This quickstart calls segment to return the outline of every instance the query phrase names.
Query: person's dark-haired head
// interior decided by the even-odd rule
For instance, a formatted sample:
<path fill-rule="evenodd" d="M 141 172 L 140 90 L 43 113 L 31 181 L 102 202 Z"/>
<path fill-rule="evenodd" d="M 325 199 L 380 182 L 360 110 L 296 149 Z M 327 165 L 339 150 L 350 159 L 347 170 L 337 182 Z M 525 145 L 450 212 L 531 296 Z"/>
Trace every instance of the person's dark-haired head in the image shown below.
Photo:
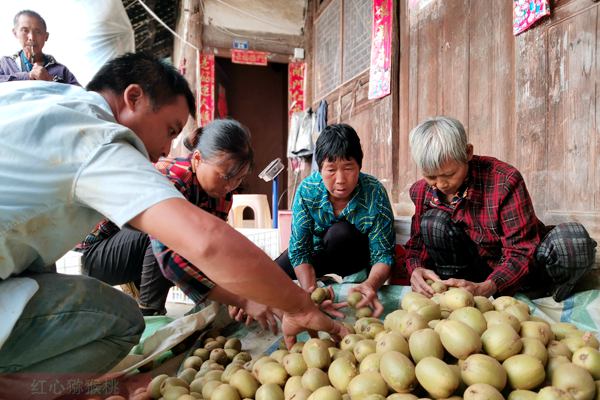
<path fill-rule="evenodd" d="M 96 92 L 109 91 L 120 96 L 129 86 L 134 84 L 139 85 L 148 96 L 154 109 L 173 102 L 177 96 L 181 95 L 185 97 L 190 115 L 194 118 L 196 113 L 195 99 L 187 81 L 174 67 L 155 57 L 144 53 L 127 53 L 104 64 L 87 85 L 86 90 Z"/>
<path fill-rule="evenodd" d="M 316 142 L 315 151 L 316 161 L 320 171 L 324 162 L 328 161 L 332 162 L 341 159 L 346 160 L 355 159 L 360 169 L 362 165 L 363 154 L 359 138 L 355 130 L 350 126 L 346 124 L 332 124 L 323 129 Z"/>
<path fill-rule="evenodd" d="M 246 166 L 254 167 L 254 157 L 250 133 L 248 129 L 236 120 L 230 119 L 219 119 L 211 122 L 204 127 L 197 128 L 192 143 L 193 149 L 199 151 L 203 159 L 208 160 L 213 160 L 218 157 L 226 155 L 229 159 L 233 160 L 236 166 L 229 174 L 234 175 Z"/>
<path fill-rule="evenodd" d="M 221 197 L 237 188 L 245 177 L 252 169 L 254 165 L 254 157 L 249 130 L 237 121 L 230 119 L 213 120 L 203 128 L 198 128 L 194 133 L 191 144 L 193 151 L 191 162 L 194 171 L 202 188 L 210 195 L 216 198 Z"/>
<path fill-rule="evenodd" d="M 17 13 L 14 17 L 13 22 L 13 27 L 16 29 L 18 26 L 19 22 L 19 18 L 23 15 L 38 19 L 42 26 L 43 26 L 44 32 L 47 32 L 47 26 L 45 21 L 42 16 L 38 13 L 34 11 L 26 9 L 27 10 L 22 10 Z"/>

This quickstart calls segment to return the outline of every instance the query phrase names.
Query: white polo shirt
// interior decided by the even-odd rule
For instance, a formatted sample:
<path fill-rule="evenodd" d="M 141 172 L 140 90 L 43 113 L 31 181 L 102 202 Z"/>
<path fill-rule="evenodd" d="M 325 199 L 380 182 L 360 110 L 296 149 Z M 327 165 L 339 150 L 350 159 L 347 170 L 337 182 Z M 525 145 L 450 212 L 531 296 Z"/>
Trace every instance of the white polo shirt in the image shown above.
<path fill-rule="evenodd" d="M 63 255 L 85 236 L 104 215 L 121 227 L 146 209 L 166 199 L 184 197 L 152 165 L 142 142 L 132 131 L 116 122 L 108 104 L 101 95 L 75 86 L 41 81 L 0 83 L 0 322 L 0 348 L 29 299 L 37 289 L 37 283 L 30 279 L 10 282 L 13 277 L 25 271 L 42 271 Z"/>

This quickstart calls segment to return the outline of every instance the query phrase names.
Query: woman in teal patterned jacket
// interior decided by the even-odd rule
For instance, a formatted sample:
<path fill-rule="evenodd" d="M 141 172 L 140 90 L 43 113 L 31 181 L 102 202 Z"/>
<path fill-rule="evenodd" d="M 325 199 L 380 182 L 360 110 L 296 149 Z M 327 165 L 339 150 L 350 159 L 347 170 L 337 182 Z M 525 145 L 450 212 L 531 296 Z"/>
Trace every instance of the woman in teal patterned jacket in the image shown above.
<path fill-rule="evenodd" d="M 292 279 L 297 279 L 302 287 L 310 293 L 316 286 L 316 278 L 331 273 L 344 277 L 364 270 L 368 272 L 366 280 L 350 290 L 360 292 L 363 298 L 356 307 L 368 306 L 372 308 L 374 317 L 382 314 L 383 308 L 377 297 L 377 291 L 389 277 L 393 259 L 395 240 L 393 225 L 394 217 L 386 190 L 376 178 L 361 172 L 363 153 L 358 135 L 351 126 L 345 124 L 329 125 L 322 131 L 316 143 L 315 156 L 319 170 L 302 181 L 294 198 L 291 235 L 288 249 L 276 261 Z"/>

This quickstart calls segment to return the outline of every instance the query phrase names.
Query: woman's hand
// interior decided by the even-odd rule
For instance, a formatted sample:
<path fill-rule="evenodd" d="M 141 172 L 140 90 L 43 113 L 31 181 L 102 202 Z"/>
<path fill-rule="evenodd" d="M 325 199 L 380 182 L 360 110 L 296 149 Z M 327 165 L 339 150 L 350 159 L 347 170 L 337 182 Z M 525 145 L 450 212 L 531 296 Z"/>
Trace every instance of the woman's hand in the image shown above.
<path fill-rule="evenodd" d="M 346 302 L 337 303 L 333 303 L 333 301 L 335 294 L 331 286 L 323 287 L 328 293 L 327 299 L 323 301 L 318 305 L 321 310 L 329 315 L 329 316 L 339 318 L 344 318 L 345 314 L 339 311 L 338 310 L 347 306 Z M 309 294 L 313 292 L 317 288 L 316 284 L 306 289 Z"/>
<path fill-rule="evenodd" d="M 435 294 L 434 290 L 427 284 L 426 280 L 430 279 L 434 281 L 440 281 L 439 277 L 436 273 L 431 270 L 420 267 L 412 271 L 410 280 L 412 289 L 415 292 L 420 293 L 430 298 Z M 448 285 L 447 281 L 442 281 L 445 283 Z"/>
<path fill-rule="evenodd" d="M 454 278 L 451 278 L 443 281 L 441 281 L 445 284 L 450 287 L 459 287 L 464 289 L 470 292 L 475 296 L 481 296 L 488 297 L 493 295 L 497 290 L 495 283 L 491 280 L 489 280 L 479 283 L 472 282 L 467 280 Z"/>
<path fill-rule="evenodd" d="M 383 306 L 379 300 L 377 294 L 377 290 L 373 286 L 366 282 L 364 282 L 350 289 L 350 293 L 354 292 L 358 292 L 362 295 L 362 299 L 356 305 L 357 310 L 362 307 L 369 306 L 373 311 L 372 316 L 377 318 L 382 314 L 384 310 Z"/>

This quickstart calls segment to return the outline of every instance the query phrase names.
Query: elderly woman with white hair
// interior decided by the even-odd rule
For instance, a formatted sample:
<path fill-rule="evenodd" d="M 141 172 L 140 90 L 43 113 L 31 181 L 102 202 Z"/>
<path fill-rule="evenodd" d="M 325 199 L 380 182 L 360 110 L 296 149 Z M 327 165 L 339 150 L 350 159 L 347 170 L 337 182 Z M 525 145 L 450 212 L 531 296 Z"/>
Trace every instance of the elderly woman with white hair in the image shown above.
<path fill-rule="evenodd" d="M 511 294 L 518 290 L 526 291 L 532 298 L 552 294 L 556 301 L 561 301 L 571 294 L 576 283 L 593 266 L 596 243 L 581 224 L 570 222 L 547 227 L 537 218 L 523 178 L 515 167 L 492 157 L 473 155 L 473 145 L 468 143 L 464 126 L 454 118 L 439 116 L 425 120 L 411 131 L 409 139 L 412 156 L 424 178 L 411 185 L 410 196 L 416 208 L 411 227 L 411 236 L 406 245 L 407 251 L 406 265 L 413 290 L 431 296 L 434 292 L 425 280 L 441 280 L 448 285 L 462 287 L 477 295 Z"/>

